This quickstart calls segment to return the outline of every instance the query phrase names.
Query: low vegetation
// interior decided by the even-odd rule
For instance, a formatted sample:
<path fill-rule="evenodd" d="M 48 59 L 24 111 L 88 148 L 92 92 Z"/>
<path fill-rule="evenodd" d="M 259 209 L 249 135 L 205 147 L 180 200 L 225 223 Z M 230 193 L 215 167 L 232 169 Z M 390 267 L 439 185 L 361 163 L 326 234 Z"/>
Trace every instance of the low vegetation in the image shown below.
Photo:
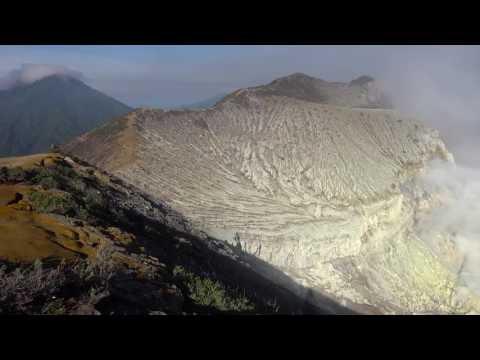
<path fill-rule="evenodd" d="M 56 213 L 56 214 L 73 216 L 77 214 L 78 208 L 72 198 L 68 193 L 61 193 L 37 191 L 33 191 L 28 194 L 28 199 L 32 206 L 35 211 L 49 213 Z"/>
<path fill-rule="evenodd" d="M 0 170 L 0 183 L 4 183 L 19 182 L 24 181 L 28 176 L 28 172 L 19 167 L 9 168 L 5 167 L 1 167 Z"/>
<path fill-rule="evenodd" d="M 84 177 L 79 175 L 71 166 L 65 163 L 61 163 L 51 167 L 38 167 L 27 171 L 20 168 L 10 168 L 4 167 L 0 168 L 0 183 L 24 183 L 34 185 L 39 188 L 33 191 L 28 195 L 28 199 L 35 211 L 63 215 L 89 221 L 93 221 L 95 218 L 108 216 L 109 211 L 108 204 L 105 200 L 100 190 L 101 187 L 97 179 L 93 176 Z"/>
<path fill-rule="evenodd" d="M 173 272 L 174 276 L 183 283 L 188 289 L 188 296 L 197 304 L 203 306 L 212 307 L 217 310 L 231 312 L 248 312 L 253 311 L 255 307 L 244 294 L 241 294 L 239 290 L 232 291 L 219 282 L 207 276 L 203 277 L 198 276 L 186 270 L 181 266 L 176 266 Z"/>
<path fill-rule="evenodd" d="M 111 260 L 109 250 L 101 250 L 98 257 L 93 261 L 89 259 L 79 259 L 69 262 L 63 261 L 59 263 L 54 261 L 45 264 L 38 260 L 31 265 L 22 265 L 3 262 L 0 266 L 0 314 L 64 314 L 80 312 L 82 310 L 89 309 L 94 312 L 94 306 L 101 300 L 109 295 L 109 282 L 114 274 L 119 270 Z"/>

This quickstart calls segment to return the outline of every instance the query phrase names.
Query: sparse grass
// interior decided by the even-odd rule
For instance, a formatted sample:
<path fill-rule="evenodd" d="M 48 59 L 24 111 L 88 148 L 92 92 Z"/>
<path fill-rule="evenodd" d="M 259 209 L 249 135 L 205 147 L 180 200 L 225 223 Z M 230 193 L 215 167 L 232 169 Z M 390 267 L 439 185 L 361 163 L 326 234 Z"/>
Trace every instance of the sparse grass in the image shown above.
<path fill-rule="evenodd" d="M 112 256 L 114 252 L 113 248 L 109 246 L 103 246 L 96 252 L 96 258 L 88 261 L 78 262 L 73 266 L 74 271 L 79 274 L 82 281 L 89 282 L 94 281 L 97 287 L 107 288 L 109 280 L 110 280 L 116 271 L 118 271 L 118 267 L 113 260 Z"/>
<path fill-rule="evenodd" d="M 100 249 L 96 260 L 79 260 L 69 263 L 63 261 L 57 266 L 45 267 L 39 259 L 31 266 L 18 265 L 13 269 L 9 270 L 7 265 L 0 265 L 0 313 L 7 314 L 43 314 L 60 315 L 68 313 L 66 301 L 75 298 L 74 306 L 85 305 L 92 307 L 109 294 L 109 282 L 116 272 L 122 270 L 114 264 L 111 255 L 113 250 L 107 247 Z"/>
<path fill-rule="evenodd" d="M 27 312 L 28 307 L 36 300 L 41 297 L 44 302 L 53 296 L 51 295 L 58 291 L 65 281 L 65 277 L 62 270 L 62 265 L 54 269 L 47 270 L 43 268 L 41 261 L 37 260 L 33 265 L 23 268 L 18 266 L 14 271 L 7 272 L 7 267 L 4 265 L 0 266 L 0 312 L 7 313 L 22 313 Z"/>
<path fill-rule="evenodd" d="M 180 266 L 176 266 L 173 271 L 173 275 L 187 286 L 189 292 L 189 296 L 196 304 L 211 307 L 221 311 L 244 312 L 250 312 L 255 309 L 254 305 L 242 294 L 238 290 L 232 291 L 219 282 L 208 277 L 199 277 Z"/>

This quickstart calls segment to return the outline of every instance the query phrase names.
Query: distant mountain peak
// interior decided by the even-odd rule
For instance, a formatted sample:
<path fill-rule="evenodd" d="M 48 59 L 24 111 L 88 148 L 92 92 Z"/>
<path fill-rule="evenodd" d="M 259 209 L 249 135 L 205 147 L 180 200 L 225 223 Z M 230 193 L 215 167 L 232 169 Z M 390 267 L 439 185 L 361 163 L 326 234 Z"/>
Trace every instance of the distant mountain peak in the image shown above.
<path fill-rule="evenodd" d="M 0 134 L 0 156 L 26 155 L 31 153 L 47 151 L 52 144 L 60 144 L 102 125 L 113 118 L 123 115 L 131 111 L 129 107 L 114 99 L 92 88 L 76 77 L 65 74 L 52 74 L 33 81 L 14 86 L 0 92 L 0 126 L 3 130 Z"/>

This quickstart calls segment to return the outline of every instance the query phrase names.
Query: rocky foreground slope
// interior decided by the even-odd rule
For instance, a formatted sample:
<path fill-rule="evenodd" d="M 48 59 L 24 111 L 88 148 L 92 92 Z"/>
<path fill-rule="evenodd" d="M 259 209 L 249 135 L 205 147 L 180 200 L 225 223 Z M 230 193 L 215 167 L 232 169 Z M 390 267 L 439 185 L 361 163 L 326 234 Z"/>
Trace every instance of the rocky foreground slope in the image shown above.
<path fill-rule="evenodd" d="M 211 109 L 193 111 L 169 111 L 140 109 L 119 120 L 78 138 L 62 148 L 67 152 L 86 160 L 132 184 L 181 213 L 197 228 L 216 238 L 224 240 L 280 270 L 302 288 L 312 289 L 313 298 L 320 295 L 362 312 L 399 313 L 466 313 L 479 311 L 479 299 L 463 285 L 460 273 L 462 258 L 448 234 L 439 234 L 433 239 L 421 239 L 416 227 L 418 218 L 435 206 L 436 197 L 423 188 L 417 176 L 428 171 L 430 160 L 453 161 L 438 133 L 388 108 L 371 78 L 363 77 L 346 84 L 330 83 L 295 74 L 262 87 L 240 90 L 228 96 Z M 278 283 L 284 281 L 275 273 L 257 267 L 256 270 Z M 290 288 L 301 296 L 303 291 L 289 283 Z"/>
<path fill-rule="evenodd" d="M 325 298 L 321 306 L 310 305 L 307 297 L 299 297 L 252 271 L 253 267 L 268 267 L 238 250 L 192 229 L 191 225 L 179 214 L 160 202 L 155 201 L 137 189 L 93 167 L 56 153 L 13 158 L 0 158 L 0 314 L 266 314 L 297 314 L 352 313 Z"/>

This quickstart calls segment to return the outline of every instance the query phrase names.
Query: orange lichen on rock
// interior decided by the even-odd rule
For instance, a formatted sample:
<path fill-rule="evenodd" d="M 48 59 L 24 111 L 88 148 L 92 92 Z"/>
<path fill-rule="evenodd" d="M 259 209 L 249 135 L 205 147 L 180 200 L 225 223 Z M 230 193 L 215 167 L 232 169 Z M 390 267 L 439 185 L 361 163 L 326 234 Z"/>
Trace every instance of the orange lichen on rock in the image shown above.
<path fill-rule="evenodd" d="M 12 261 L 30 262 L 38 258 L 54 257 L 69 258 L 73 257 L 75 254 L 53 241 L 56 237 L 55 231 L 52 231 L 53 224 L 43 224 L 41 218 L 37 218 L 33 212 L 19 211 L 9 207 L 0 207 L 0 258 Z"/>
<path fill-rule="evenodd" d="M 9 200 L 15 199 L 14 187 L 0 186 L 2 192 L 0 198 L 3 206 L 0 206 L 0 258 L 12 261 L 23 261 L 28 262 L 40 258 L 52 257 L 71 258 L 77 255 L 93 256 L 96 252 L 95 247 L 104 240 L 101 236 L 85 227 L 80 228 L 65 223 L 51 215 L 28 211 L 23 211 L 18 208 L 20 202 L 7 206 Z M 24 207 L 29 206 L 25 201 Z"/>
<path fill-rule="evenodd" d="M 51 257 L 70 259 L 80 256 L 86 256 L 93 259 L 97 257 L 99 249 L 105 246 L 125 247 L 135 242 L 135 236 L 114 227 L 96 228 L 81 220 L 72 221 L 64 216 L 41 212 L 37 211 L 35 205 L 31 203 L 31 193 L 40 193 L 54 197 L 60 197 L 65 193 L 55 189 L 46 191 L 36 186 L 20 184 L 0 184 L 0 259 L 17 262 L 31 262 L 37 259 L 43 259 Z M 63 158 L 57 154 L 40 154 L 28 156 L 0 159 L 0 167 L 4 166 L 14 168 L 19 167 L 25 170 L 40 167 L 50 167 L 62 162 Z M 134 268 L 142 268 L 142 262 L 127 255 L 122 255 L 117 251 L 114 260 Z M 103 180 L 107 182 L 109 178 L 105 175 Z M 96 176 L 99 177 L 100 172 L 96 172 Z"/>

